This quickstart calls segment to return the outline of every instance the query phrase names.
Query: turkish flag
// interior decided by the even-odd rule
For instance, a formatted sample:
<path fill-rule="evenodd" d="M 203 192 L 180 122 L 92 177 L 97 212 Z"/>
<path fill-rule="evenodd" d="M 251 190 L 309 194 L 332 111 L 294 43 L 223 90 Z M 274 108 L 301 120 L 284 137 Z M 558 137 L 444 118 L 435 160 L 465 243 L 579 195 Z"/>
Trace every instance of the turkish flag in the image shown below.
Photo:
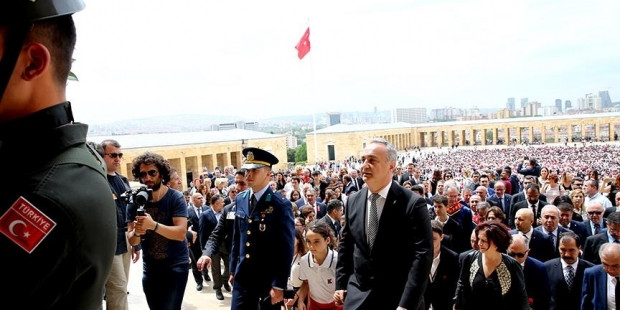
<path fill-rule="evenodd" d="M 299 42 L 295 47 L 298 51 L 298 58 L 302 60 L 304 56 L 309 53 L 311 47 L 309 37 L 310 33 L 309 26 L 301 38 Z"/>

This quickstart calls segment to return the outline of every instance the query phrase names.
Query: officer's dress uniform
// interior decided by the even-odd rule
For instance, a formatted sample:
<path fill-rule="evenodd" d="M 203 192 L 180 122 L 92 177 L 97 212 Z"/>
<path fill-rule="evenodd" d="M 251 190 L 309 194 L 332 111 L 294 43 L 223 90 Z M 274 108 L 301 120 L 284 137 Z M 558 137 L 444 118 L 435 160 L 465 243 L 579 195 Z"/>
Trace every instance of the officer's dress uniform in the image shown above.
<path fill-rule="evenodd" d="M 259 299 L 268 299 L 261 305 L 270 305 L 270 298 L 269 293 L 272 287 L 286 289 L 294 250 L 294 221 L 290 201 L 276 193 L 274 193 L 268 185 L 256 193 L 250 189 L 241 192 L 235 199 L 236 207 L 233 237 L 233 244 L 230 259 L 230 270 L 234 274 L 233 295 L 231 306 L 231 310 L 244 309 L 259 309 Z M 257 199 L 254 207 L 250 202 L 253 194 Z M 273 309 L 280 309 L 280 305 L 269 306 Z M 266 152 L 258 149 L 257 158 L 260 152 Z M 277 159 L 273 158 L 277 164 Z"/>
<path fill-rule="evenodd" d="M 103 289 L 116 248 L 116 208 L 104 170 L 85 146 L 88 125 L 73 122 L 69 102 L 45 109 L 18 120 L 0 124 L 0 161 L 3 165 L 3 176 L 0 180 L 0 219 L 0 271 L 4 284 L 0 294 L 0 301 L 11 301 L 17 309 L 98 309 L 101 305 Z M 33 130 L 35 134 L 25 135 Z"/>

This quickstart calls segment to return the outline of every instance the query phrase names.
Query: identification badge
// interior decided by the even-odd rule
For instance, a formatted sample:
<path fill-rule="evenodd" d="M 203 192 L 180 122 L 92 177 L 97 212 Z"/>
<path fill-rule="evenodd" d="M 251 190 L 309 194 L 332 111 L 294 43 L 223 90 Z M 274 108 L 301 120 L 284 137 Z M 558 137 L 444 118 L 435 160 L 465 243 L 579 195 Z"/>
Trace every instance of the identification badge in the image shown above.
<path fill-rule="evenodd" d="M 234 220 L 235 218 L 235 212 L 228 212 L 226 216 L 226 219 L 229 220 Z"/>
<path fill-rule="evenodd" d="M 32 253 L 34 250 L 53 229 L 57 224 L 47 216 L 23 197 L 20 196 L 13 204 L 0 218 L 0 232 L 28 253 Z"/>

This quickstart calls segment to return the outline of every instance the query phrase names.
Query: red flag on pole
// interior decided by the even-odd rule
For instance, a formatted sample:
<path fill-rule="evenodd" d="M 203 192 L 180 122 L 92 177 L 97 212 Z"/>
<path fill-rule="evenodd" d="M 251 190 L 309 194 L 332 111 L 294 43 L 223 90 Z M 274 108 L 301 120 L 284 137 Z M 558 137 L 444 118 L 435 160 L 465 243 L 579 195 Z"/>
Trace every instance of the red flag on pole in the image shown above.
<path fill-rule="evenodd" d="M 298 58 L 301 60 L 305 55 L 309 53 L 311 47 L 310 44 L 309 37 L 310 33 L 309 26 L 301 38 L 299 42 L 295 47 L 298 51 Z"/>

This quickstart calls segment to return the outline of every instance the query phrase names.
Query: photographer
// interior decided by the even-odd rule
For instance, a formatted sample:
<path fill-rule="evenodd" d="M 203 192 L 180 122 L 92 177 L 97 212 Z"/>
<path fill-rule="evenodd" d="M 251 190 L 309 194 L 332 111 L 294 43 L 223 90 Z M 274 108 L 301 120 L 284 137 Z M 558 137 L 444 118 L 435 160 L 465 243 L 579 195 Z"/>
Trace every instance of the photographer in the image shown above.
<path fill-rule="evenodd" d="M 182 302 L 188 278 L 188 254 L 186 237 L 187 225 L 187 205 L 181 191 L 171 190 L 163 184 L 170 180 L 170 163 L 160 155 L 147 152 L 135 158 L 132 164 L 132 175 L 147 187 L 133 193 L 131 198 L 135 205 L 128 207 L 128 217 L 136 220 L 129 223 L 129 238 L 131 245 L 141 244 L 143 249 L 143 289 L 150 309 L 180 309 Z"/>

